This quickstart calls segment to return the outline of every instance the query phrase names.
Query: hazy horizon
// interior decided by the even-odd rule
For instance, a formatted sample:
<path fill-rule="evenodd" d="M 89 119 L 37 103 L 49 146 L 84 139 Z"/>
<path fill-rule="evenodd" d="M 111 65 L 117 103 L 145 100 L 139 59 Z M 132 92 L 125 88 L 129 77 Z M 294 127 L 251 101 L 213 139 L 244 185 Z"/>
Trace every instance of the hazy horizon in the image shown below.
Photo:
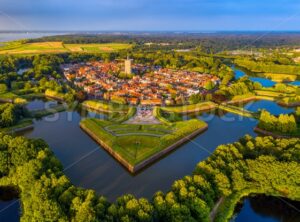
<path fill-rule="evenodd" d="M 291 0 L 268 0 L 264 1 L 228 0 L 221 1 L 213 0 L 171 0 L 167 1 L 155 0 L 87 0 L 83 2 L 78 0 L 67 0 L 63 1 L 57 0 L 46 0 L 42 1 L 26 0 L 21 1 L 13 0 L 0 0 L 0 30 L 11 31 L 24 31 L 28 30 L 41 31 L 63 31 L 67 32 L 90 31 L 102 32 L 106 31 L 115 32 L 142 31 L 146 32 L 157 31 L 187 31 L 194 32 L 239 31 L 300 31 L 300 2 L 296 2 Z"/>

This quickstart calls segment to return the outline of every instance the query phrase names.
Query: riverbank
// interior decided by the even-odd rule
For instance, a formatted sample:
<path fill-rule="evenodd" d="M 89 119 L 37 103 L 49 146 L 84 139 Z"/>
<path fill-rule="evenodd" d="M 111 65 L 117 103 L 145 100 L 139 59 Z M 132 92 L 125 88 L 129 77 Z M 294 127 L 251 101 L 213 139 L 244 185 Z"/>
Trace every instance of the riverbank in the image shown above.
<path fill-rule="evenodd" d="M 277 192 L 265 192 L 261 191 L 258 189 L 248 189 L 232 194 L 227 197 L 223 197 L 216 203 L 215 207 L 212 212 L 211 217 L 211 221 L 218 222 L 226 222 L 231 221 L 231 220 L 234 216 L 236 213 L 236 209 L 237 205 L 241 203 L 245 198 L 258 196 L 263 195 L 265 195 L 271 197 L 276 197 L 280 199 L 282 198 L 286 198 L 290 200 L 296 201 L 300 201 L 299 196 L 296 197 L 288 196 L 283 195 Z"/>
<path fill-rule="evenodd" d="M 262 135 L 267 136 L 271 136 L 275 138 L 300 138 L 300 135 L 283 135 L 279 133 L 267 131 L 258 127 L 257 125 L 254 129 L 254 131 Z"/>
<path fill-rule="evenodd" d="M 2 128 L 0 131 L 1 132 L 9 134 L 17 133 L 22 132 L 33 129 L 34 127 L 34 125 L 32 119 L 24 119 L 20 121 L 15 125 L 10 127 Z"/>
<path fill-rule="evenodd" d="M 235 114 L 246 117 L 251 118 L 255 118 L 255 119 L 259 118 L 259 113 L 252 112 L 244 109 L 237 106 L 222 104 L 221 103 L 218 107 L 219 110 L 221 110 Z"/>
<path fill-rule="evenodd" d="M 238 96 L 235 98 L 231 100 L 224 102 L 224 104 L 228 104 L 235 105 L 247 103 L 252 101 L 261 100 L 266 100 L 276 102 L 278 105 L 286 107 L 291 107 L 291 108 L 295 107 L 300 106 L 300 102 L 297 102 L 287 103 L 283 101 L 283 98 L 289 98 L 287 97 L 279 97 L 280 94 L 271 92 L 265 91 L 267 93 L 256 92 L 256 95 L 252 94 L 248 96 L 246 95 L 245 97 L 244 95 L 239 98 Z"/>

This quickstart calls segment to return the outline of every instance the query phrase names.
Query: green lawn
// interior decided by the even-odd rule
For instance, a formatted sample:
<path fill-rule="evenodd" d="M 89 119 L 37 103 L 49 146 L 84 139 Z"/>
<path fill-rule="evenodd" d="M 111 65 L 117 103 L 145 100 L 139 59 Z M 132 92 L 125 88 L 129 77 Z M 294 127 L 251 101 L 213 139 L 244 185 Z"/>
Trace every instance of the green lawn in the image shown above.
<path fill-rule="evenodd" d="M 106 127 L 105 129 L 113 134 L 117 134 L 118 136 L 127 135 L 128 133 L 133 134 L 148 134 L 155 135 L 158 137 L 159 137 L 166 134 L 167 133 L 172 133 L 172 127 L 165 125 L 142 125 L 122 124 L 118 124 L 116 125 L 111 125 Z"/>
<path fill-rule="evenodd" d="M 99 142 L 98 139 L 105 144 L 124 159 L 129 165 L 134 166 L 149 158 L 153 155 L 172 145 L 176 142 L 197 130 L 207 127 L 206 123 L 197 119 L 186 121 L 177 122 L 170 125 L 141 125 L 119 124 L 109 121 L 91 118 L 82 120 L 80 124 L 85 131 Z"/>

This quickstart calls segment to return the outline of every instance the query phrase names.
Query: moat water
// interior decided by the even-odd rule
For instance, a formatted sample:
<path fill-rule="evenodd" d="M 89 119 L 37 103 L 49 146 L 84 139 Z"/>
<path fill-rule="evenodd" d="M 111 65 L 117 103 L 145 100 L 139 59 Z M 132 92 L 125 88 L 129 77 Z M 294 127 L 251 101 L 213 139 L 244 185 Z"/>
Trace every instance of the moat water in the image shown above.
<path fill-rule="evenodd" d="M 257 120 L 244 117 L 229 113 L 219 115 L 207 113 L 189 115 L 189 118 L 199 118 L 207 122 L 209 126 L 208 130 L 195 138 L 190 142 L 183 145 L 173 152 L 136 175 L 132 175 L 125 169 L 83 131 L 79 128 L 79 121 L 87 116 L 93 116 L 97 114 L 91 112 L 84 114 L 78 111 L 72 112 L 64 112 L 35 121 L 35 125 L 34 129 L 23 134 L 25 136 L 32 138 L 42 138 L 47 142 L 57 157 L 62 163 L 65 169 L 64 173 L 69 177 L 73 184 L 85 188 L 94 189 L 98 194 L 106 196 L 110 201 L 114 201 L 118 196 L 129 193 L 133 194 L 137 197 L 144 197 L 151 198 L 155 192 L 160 190 L 165 192 L 169 190 L 174 181 L 192 173 L 197 163 L 204 160 L 211 155 L 218 145 L 234 142 L 246 134 L 256 136 L 253 130 L 257 123 Z M 236 221 L 281 221 L 281 217 L 274 217 L 268 206 L 260 206 L 259 210 L 255 207 L 255 203 L 259 204 L 261 200 L 251 199 L 247 199 L 237 215 L 233 220 Z M 0 221 L 18 221 L 20 208 L 19 202 L 14 199 L 7 202 L 0 202 L 0 211 L 3 210 L 0 214 Z M 253 111 L 263 108 L 274 114 L 294 112 L 292 108 L 287 108 L 281 107 L 274 102 L 266 101 L 255 101 L 244 105 L 246 109 Z M 46 101 L 35 100 L 27 106 L 33 109 L 40 108 L 42 103 Z M 96 118 L 106 118 L 105 114 L 98 114 Z M 10 218 L 4 216 L 13 214 L 17 218 Z M 264 211 L 260 208 L 266 208 Z"/>
<path fill-rule="evenodd" d="M 259 82 L 263 87 L 271 87 L 278 83 L 269 79 L 261 77 L 255 76 L 255 74 L 250 72 L 251 71 L 247 71 L 247 75 L 244 71 L 237 69 L 233 68 L 235 72 L 235 77 L 238 79 L 244 76 L 249 76 L 249 79 L 255 82 Z M 298 86 L 300 86 L 300 80 L 296 80 L 296 81 L 289 82 L 288 84 Z"/>

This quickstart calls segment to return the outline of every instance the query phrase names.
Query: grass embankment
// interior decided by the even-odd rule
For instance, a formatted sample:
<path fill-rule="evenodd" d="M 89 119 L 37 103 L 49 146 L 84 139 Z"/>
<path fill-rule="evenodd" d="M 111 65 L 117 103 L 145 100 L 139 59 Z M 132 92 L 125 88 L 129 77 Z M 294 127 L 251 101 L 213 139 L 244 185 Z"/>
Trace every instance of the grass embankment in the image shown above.
<path fill-rule="evenodd" d="M 167 119 L 163 117 L 162 112 L 162 108 L 160 107 L 154 107 L 153 112 L 154 117 L 155 117 L 162 123 L 167 125 L 171 124 Z"/>
<path fill-rule="evenodd" d="M 116 115 L 113 114 L 109 119 L 114 122 L 120 123 L 124 122 L 128 120 L 135 115 L 136 111 L 136 108 L 134 107 L 129 107 L 129 108 L 126 114 L 122 113 L 124 112 L 119 113 L 121 112 L 116 112 L 115 111 Z"/>
<path fill-rule="evenodd" d="M 221 110 L 232 113 L 242 116 L 248 117 L 251 118 L 257 118 L 255 119 L 259 118 L 259 113 L 257 113 L 249 111 L 237 106 L 229 105 L 228 104 L 226 105 L 220 104 L 218 107 L 219 110 Z"/>
<path fill-rule="evenodd" d="M 255 90 L 257 100 L 258 99 L 269 100 L 277 102 L 279 105 L 291 107 L 299 106 L 300 104 L 300 97 L 298 94 L 297 96 L 295 92 L 292 93 L 288 92 L 287 93 L 277 92 L 271 89 L 266 89 L 262 90 Z"/>
<path fill-rule="evenodd" d="M 300 128 L 298 125 L 297 131 L 293 133 L 284 133 L 277 131 L 272 132 L 261 128 L 257 126 L 254 129 L 254 131 L 264 136 L 271 136 L 275 138 L 300 138 Z"/>
<path fill-rule="evenodd" d="M 64 101 L 64 96 L 66 96 L 62 93 L 57 92 L 49 89 L 48 88 L 45 92 L 45 96 L 51 98 L 61 101 Z"/>
<path fill-rule="evenodd" d="M 33 123 L 32 119 L 26 118 L 27 119 L 23 119 L 19 121 L 16 125 L 10 127 L 2 128 L 1 127 L 0 132 L 4 133 L 11 134 L 25 130 L 32 129 L 33 127 Z"/>
<path fill-rule="evenodd" d="M 106 102 L 97 100 L 86 100 L 88 101 L 84 101 L 82 104 L 83 107 L 91 109 L 96 111 L 109 113 L 114 112 L 122 112 L 127 113 L 130 107 L 127 105 L 123 105 L 119 104 L 111 103 Z"/>
<path fill-rule="evenodd" d="M 188 113 L 199 112 L 203 111 L 212 110 L 216 108 L 216 104 L 212 102 L 208 101 L 207 102 L 203 102 L 195 104 L 186 105 L 180 106 L 173 106 L 161 107 L 162 110 L 166 112 L 184 113 Z"/>
<path fill-rule="evenodd" d="M 117 51 L 131 48 L 132 46 L 131 44 L 115 43 L 110 43 L 88 44 L 64 44 L 61 42 L 47 42 L 27 43 L 24 41 L 16 41 L 14 42 L 9 42 L 0 47 L 0 54 L 34 54 L 57 53 L 68 53 L 72 52 L 81 53 L 96 53 L 115 52 Z"/>
<path fill-rule="evenodd" d="M 116 124 L 113 122 L 96 119 L 83 119 L 80 124 L 81 128 L 86 131 L 89 135 L 105 148 L 108 152 L 132 173 L 136 172 L 147 166 L 175 148 L 203 131 L 207 128 L 207 124 L 202 121 L 194 119 L 189 121 L 179 122 L 169 125 L 142 125 L 120 124 Z"/>
<path fill-rule="evenodd" d="M 270 79 L 275 82 L 281 83 L 282 82 L 291 82 L 297 80 L 297 75 L 290 74 L 286 74 L 272 73 L 263 73 L 263 76 L 266 78 Z"/>
<path fill-rule="evenodd" d="M 104 102 L 105 101 L 93 100 L 87 100 L 82 103 L 82 106 L 93 111 L 104 113 L 108 113 L 109 115 L 109 120 L 113 122 L 120 123 L 127 121 L 129 119 L 134 116 L 136 112 L 136 108 L 131 106 L 121 104 Z"/>
<path fill-rule="evenodd" d="M 57 105 L 57 106 L 45 109 L 33 111 L 32 110 L 31 114 L 33 118 L 41 118 L 46 116 L 55 114 L 56 113 L 65 111 L 66 109 L 65 105 L 61 104 L 62 105 Z"/>
<path fill-rule="evenodd" d="M 243 95 L 234 96 L 231 100 L 226 103 L 228 104 L 232 104 L 248 102 L 254 100 L 265 100 L 274 101 L 283 106 L 291 106 L 291 107 L 300 105 L 300 97 L 298 96 L 294 93 L 288 92 L 284 93 L 273 90 L 275 89 L 269 88 L 264 88 L 261 90 L 255 90 L 254 93 L 251 93 Z"/>
<path fill-rule="evenodd" d="M 256 97 L 257 96 L 261 96 L 263 97 L 276 99 L 284 97 L 291 97 L 295 95 L 294 93 L 285 93 L 276 91 L 266 88 L 267 89 L 259 90 L 255 90 Z"/>
<path fill-rule="evenodd" d="M 256 98 L 255 94 L 253 93 L 247 93 L 249 94 L 237 95 L 235 96 L 227 103 L 231 104 L 250 101 L 252 100 L 255 100 Z"/>

